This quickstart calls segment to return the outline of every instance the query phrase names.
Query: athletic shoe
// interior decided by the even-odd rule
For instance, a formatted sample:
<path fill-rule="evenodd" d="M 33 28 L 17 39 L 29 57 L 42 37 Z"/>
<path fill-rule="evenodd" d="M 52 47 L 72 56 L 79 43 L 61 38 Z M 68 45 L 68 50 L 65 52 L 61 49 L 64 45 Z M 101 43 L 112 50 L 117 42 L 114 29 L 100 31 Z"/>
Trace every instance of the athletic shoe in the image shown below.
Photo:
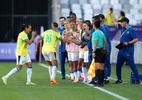
<path fill-rule="evenodd" d="M 76 83 L 78 82 L 75 78 L 73 82 Z"/>
<path fill-rule="evenodd" d="M 37 85 L 35 83 L 31 82 L 27 82 L 26 85 Z"/>
<path fill-rule="evenodd" d="M 68 80 L 71 82 L 72 82 L 75 80 L 73 79 Z"/>
<path fill-rule="evenodd" d="M 7 77 L 6 79 L 4 75 L 2 78 L 4 84 L 7 85 Z"/>
<path fill-rule="evenodd" d="M 109 82 L 109 80 L 104 80 L 104 84 L 108 84 Z"/>
<path fill-rule="evenodd" d="M 122 80 L 118 80 L 113 84 L 122 84 Z"/>
<path fill-rule="evenodd" d="M 90 84 L 94 84 L 96 82 L 92 81 L 90 82 L 88 83 Z"/>
<path fill-rule="evenodd" d="M 54 79 L 50 79 L 50 83 L 53 84 L 60 84 Z"/>
<path fill-rule="evenodd" d="M 63 76 L 62 79 L 63 80 L 67 79 Z"/>

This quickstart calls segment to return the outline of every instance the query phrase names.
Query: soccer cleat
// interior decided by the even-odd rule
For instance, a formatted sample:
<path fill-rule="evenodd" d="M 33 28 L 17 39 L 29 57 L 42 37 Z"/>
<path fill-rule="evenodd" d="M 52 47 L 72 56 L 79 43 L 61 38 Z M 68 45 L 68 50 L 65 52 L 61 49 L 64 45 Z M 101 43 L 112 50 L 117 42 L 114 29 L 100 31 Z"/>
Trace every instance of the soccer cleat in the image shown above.
<path fill-rule="evenodd" d="M 75 80 L 73 79 L 68 80 L 71 82 L 72 82 Z"/>
<path fill-rule="evenodd" d="M 73 82 L 73 83 L 77 83 L 78 82 L 75 78 Z"/>
<path fill-rule="evenodd" d="M 60 84 L 54 79 L 50 79 L 50 83 L 53 84 Z"/>
<path fill-rule="evenodd" d="M 26 85 L 37 85 L 35 83 L 31 82 L 27 82 Z"/>
<path fill-rule="evenodd" d="M 122 84 L 122 80 L 118 80 L 113 84 Z"/>
<path fill-rule="evenodd" d="M 2 79 L 4 84 L 7 85 L 7 77 L 6 79 L 3 75 Z"/>
<path fill-rule="evenodd" d="M 62 80 L 65 80 L 66 79 L 64 75 L 62 78 Z"/>

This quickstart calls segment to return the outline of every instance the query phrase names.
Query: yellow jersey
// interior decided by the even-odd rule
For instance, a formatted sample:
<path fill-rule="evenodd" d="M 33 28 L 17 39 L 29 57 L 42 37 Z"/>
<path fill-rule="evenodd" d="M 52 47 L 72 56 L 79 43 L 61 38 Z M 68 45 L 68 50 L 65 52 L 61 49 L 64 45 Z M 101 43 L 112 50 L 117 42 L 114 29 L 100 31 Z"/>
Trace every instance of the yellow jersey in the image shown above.
<path fill-rule="evenodd" d="M 106 25 L 110 25 L 108 26 L 113 25 L 112 21 L 109 14 L 107 13 L 105 16 Z M 115 18 L 115 16 L 112 12 L 111 16 L 114 18 Z"/>
<path fill-rule="evenodd" d="M 54 29 L 50 29 L 42 33 L 41 38 L 42 38 L 44 42 L 43 41 L 42 52 L 56 52 L 56 48 L 57 42 L 58 39 L 62 37 L 61 36 L 59 32 L 52 30 Z"/>
<path fill-rule="evenodd" d="M 28 43 L 27 45 L 26 40 L 28 40 L 28 35 L 25 31 L 21 31 L 23 32 L 19 33 L 17 41 L 16 54 L 18 56 L 27 56 L 28 54 Z"/>

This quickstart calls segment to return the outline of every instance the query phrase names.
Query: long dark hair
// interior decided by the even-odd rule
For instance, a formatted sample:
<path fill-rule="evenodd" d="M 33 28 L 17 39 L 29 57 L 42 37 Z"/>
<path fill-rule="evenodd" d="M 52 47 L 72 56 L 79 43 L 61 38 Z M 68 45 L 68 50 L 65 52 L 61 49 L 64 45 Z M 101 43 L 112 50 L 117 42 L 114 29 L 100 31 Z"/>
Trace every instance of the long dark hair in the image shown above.
<path fill-rule="evenodd" d="M 22 24 L 20 28 L 20 32 L 24 31 L 26 27 L 27 29 L 28 27 L 32 25 L 30 24 Z"/>

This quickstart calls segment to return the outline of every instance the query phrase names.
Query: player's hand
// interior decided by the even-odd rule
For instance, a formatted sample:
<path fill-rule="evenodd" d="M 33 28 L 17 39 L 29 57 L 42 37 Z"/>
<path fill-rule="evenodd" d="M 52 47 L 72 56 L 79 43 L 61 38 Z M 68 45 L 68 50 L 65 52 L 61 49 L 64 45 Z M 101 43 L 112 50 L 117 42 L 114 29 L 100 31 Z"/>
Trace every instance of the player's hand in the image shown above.
<path fill-rule="evenodd" d="M 35 48 L 34 54 L 37 54 L 38 50 L 36 49 Z"/>
<path fill-rule="evenodd" d="M 94 52 L 92 54 L 93 59 L 94 57 L 95 59 L 95 55 L 96 56 Z"/>
<path fill-rule="evenodd" d="M 32 36 L 36 36 L 34 35 L 38 34 L 34 31 L 32 31 Z"/>

